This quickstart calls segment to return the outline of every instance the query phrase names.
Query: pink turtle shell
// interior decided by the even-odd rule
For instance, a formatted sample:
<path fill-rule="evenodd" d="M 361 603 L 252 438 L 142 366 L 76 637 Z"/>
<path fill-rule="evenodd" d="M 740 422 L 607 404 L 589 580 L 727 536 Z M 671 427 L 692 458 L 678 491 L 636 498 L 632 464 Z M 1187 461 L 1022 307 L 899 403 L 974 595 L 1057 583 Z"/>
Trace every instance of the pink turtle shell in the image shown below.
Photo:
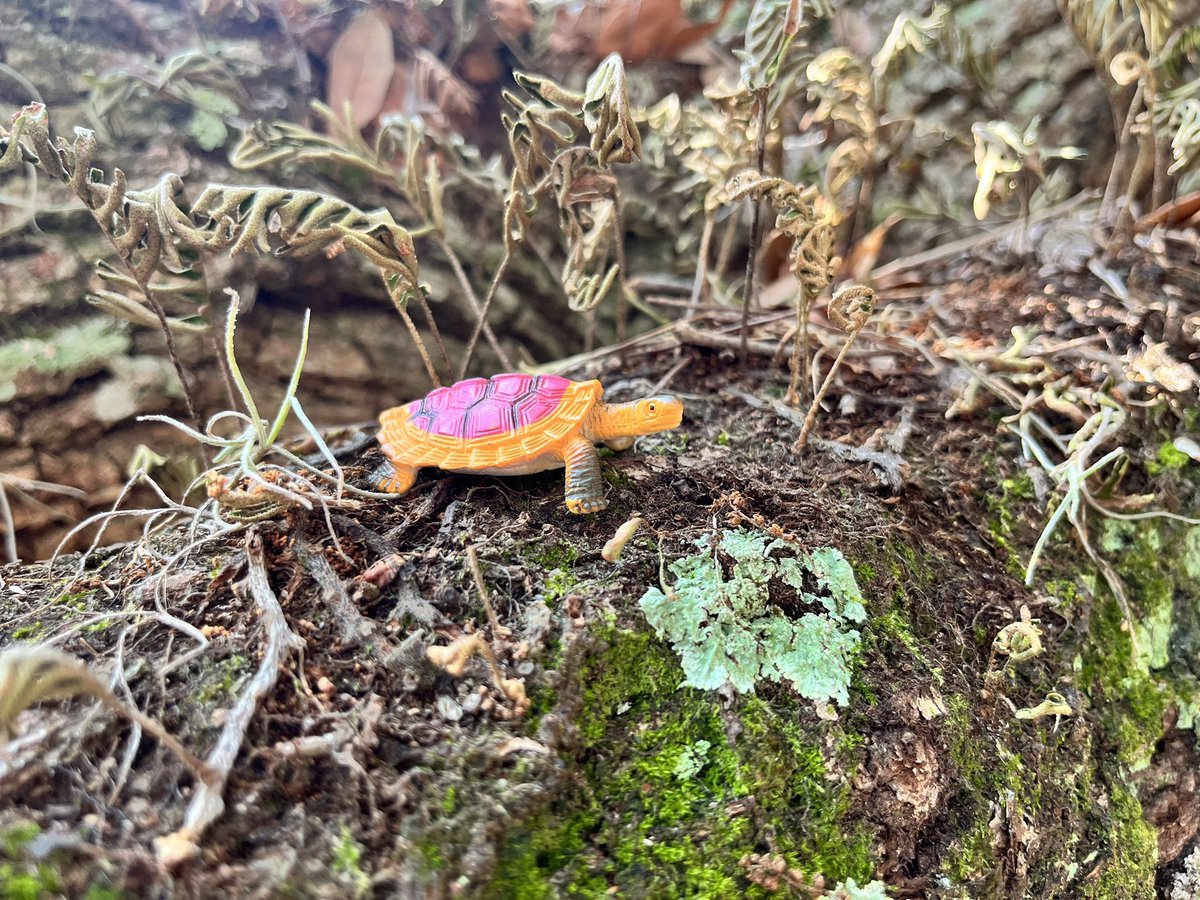
<path fill-rule="evenodd" d="M 548 417 L 558 409 L 564 395 L 574 382 L 558 376 L 509 373 L 497 375 L 489 379 L 475 378 L 462 381 L 448 387 L 437 388 L 424 397 L 405 406 L 411 425 L 430 434 L 466 440 L 502 435 L 536 423 Z"/>

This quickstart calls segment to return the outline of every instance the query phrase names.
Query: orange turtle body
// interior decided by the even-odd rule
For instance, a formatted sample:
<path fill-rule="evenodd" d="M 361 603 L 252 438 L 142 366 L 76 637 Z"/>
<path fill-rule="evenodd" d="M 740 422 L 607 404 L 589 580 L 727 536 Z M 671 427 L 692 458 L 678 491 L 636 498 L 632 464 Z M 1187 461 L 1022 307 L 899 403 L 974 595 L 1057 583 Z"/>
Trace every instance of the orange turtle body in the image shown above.
<path fill-rule="evenodd" d="M 567 470 L 567 507 L 575 513 L 598 511 L 606 506 L 594 442 L 600 441 L 615 449 L 627 449 L 638 435 L 673 429 L 681 422 L 682 404 L 673 397 L 655 397 L 630 403 L 608 404 L 601 402 L 603 390 L 599 381 L 575 382 L 557 376 L 508 373 L 487 379 L 475 378 L 435 390 L 422 399 L 381 412 L 379 441 L 388 462 L 372 479 L 379 489 L 400 494 L 411 488 L 420 467 L 435 466 L 452 471 L 507 475 L 525 474 L 565 466 Z"/>

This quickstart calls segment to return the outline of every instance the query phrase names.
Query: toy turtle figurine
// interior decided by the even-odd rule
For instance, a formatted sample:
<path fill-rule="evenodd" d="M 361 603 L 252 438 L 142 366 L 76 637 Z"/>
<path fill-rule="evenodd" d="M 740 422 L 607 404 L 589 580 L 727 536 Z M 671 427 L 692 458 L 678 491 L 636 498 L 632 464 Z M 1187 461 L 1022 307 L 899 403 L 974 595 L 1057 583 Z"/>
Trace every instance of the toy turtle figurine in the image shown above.
<path fill-rule="evenodd" d="M 419 468 L 433 465 L 449 471 L 505 475 L 526 474 L 566 466 L 566 507 L 576 515 L 606 508 L 596 442 L 600 442 L 617 451 L 630 448 L 636 436 L 674 429 L 681 423 L 683 404 L 671 396 L 658 396 L 626 403 L 601 403 L 603 389 L 599 381 L 574 382 L 558 376 L 509 374 L 463 380 L 449 387 L 436 388 L 424 398 L 380 413 L 379 443 L 388 461 L 372 474 L 372 483 L 382 491 L 403 495 L 414 485 Z"/>

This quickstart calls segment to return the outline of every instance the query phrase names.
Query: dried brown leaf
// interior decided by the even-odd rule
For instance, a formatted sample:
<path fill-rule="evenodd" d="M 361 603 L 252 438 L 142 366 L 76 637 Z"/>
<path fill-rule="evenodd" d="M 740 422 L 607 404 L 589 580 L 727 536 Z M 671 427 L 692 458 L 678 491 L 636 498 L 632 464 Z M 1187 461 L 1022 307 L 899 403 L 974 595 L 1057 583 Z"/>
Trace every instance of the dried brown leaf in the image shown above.
<path fill-rule="evenodd" d="M 1142 231 L 1161 225 L 1177 228 L 1188 228 L 1200 225 L 1200 190 L 1171 201 L 1142 217 L 1137 222 L 1137 230 Z"/>
<path fill-rule="evenodd" d="M 395 64 L 392 32 L 385 17 L 379 11 L 371 9 L 358 16 L 342 33 L 332 48 L 328 57 L 329 71 L 327 98 L 328 105 L 340 114 L 347 102 L 351 104 L 353 124 L 360 129 L 374 120 L 381 111 L 392 81 Z"/>
<path fill-rule="evenodd" d="M 596 62 L 612 53 L 619 53 L 627 64 L 634 65 L 649 61 L 675 59 L 680 53 L 709 35 L 721 23 L 733 0 L 724 0 L 719 12 L 712 20 L 698 23 L 688 20 L 681 0 L 613 0 L 606 5 L 585 4 L 577 16 L 563 10 L 558 17 L 551 43 L 553 51 L 566 55 L 583 53 L 589 61 Z"/>

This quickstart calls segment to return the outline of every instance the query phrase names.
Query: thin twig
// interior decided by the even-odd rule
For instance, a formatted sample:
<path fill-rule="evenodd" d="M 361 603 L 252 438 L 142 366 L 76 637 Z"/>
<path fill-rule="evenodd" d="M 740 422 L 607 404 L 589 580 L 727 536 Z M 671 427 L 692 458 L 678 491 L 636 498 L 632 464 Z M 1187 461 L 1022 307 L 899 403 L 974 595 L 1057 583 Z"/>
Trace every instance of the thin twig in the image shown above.
<path fill-rule="evenodd" d="M 426 369 L 427 374 L 434 387 L 441 387 L 441 382 L 431 358 L 415 324 L 403 303 L 393 298 L 393 302 L 411 336 Z"/>
<path fill-rule="evenodd" d="M 1144 82 L 1140 78 L 1130 104 L 1118 140 L 1115 156 L 1109 174 L 1101 204 L 1099 218 L 1102 223 L 1107 223 L 1111 216 L 1121 178 L 1127 165 L 1129 153 L 1128 148 L 1134 122 L 1139 111 L 1144 90 Z"/>
<path fill-rule="evenodd" d="M 743 303 L 741 327 L 741 360 L 743 367 L 747 364 L 749 356 L 748 341 L 748 325 L 749 311 L 754 299 L 755 273 L 762 226 L 761 219 L 762 202 L 756 198 L 752 198 L 752 216 L 750 238 L 743 291 Z M 764 87 L 755 91 L 754 95 L 759 114 L 757 139 L 756 143 L 755 170 L 764 175 L 767 120 L 768 116 L 767 103 L 768 89 Z"/>
<path fill-rule="evenodd" d="M 15 563 L 19 561 L 16 537 L 16 529 L 15 522 L 5 489 L 3 481 L 0 481 L 0 523 L 5 529 L 4 543 L 6 563 Z"/>
<path fill-rule="evenodd" d="M 476 551 L 475 546 L 467 546 L 467 559 L 482 600 L 488 619 L 492 634 L 492 639 L 495 640 L 505 635 L 508 629 L 502 629 L 495 611 L 491 603 L 489 594 L 483 576 Z"/>
<path fill-rule="evenodd" d="M 627 306 L 631 290 L 628 281 L 628 271 L 625 247 L 625 234 L 618 182 L 613 179 L 612 199 L 614 211 L 614 225 L 615 233 L 614 242 L 618 268 L 619 289 L 616 313 L 616 341 L 624 341 L 626 336 L 626 328 Z"/>
<path fill-rule="evenodd" d="M 711 251 L 712 236 L 715 229 L 715 215 L 711 213 L 706 213 L 698 255 L 697 267 L 690 300 L 685 315 L 685 319 L 689 319 L 693 316 L 705 297 L 707 285 L 708 259 Z"/>
<path fill-rule="evenodd" d="M 847 338 L 812 402 L 793 448 L 794 452 L 799 453 L 804 450 L 821 404 L 833 381 L 847 353 L 874 310 L 876 295 L 871 288 L 856 285 L 842 289 L 830 300 L 829 313 L 832 322 L 848 332 Z"/>
<path fill-rule="evenodd" d="M 453 371 L 446 348 L 428 302 L 423 292 L 417 292 L 416 296 L 431 334 L 437 347 L 448 376 L 452 377 Z"/>

